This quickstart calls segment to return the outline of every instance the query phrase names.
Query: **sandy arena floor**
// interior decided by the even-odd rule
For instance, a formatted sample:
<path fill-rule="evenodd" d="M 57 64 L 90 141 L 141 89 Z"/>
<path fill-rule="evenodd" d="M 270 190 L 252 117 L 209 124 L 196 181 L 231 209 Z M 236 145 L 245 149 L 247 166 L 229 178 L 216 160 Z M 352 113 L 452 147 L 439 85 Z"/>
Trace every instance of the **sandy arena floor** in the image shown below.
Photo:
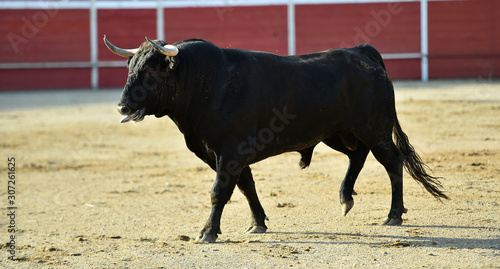
<path fill-rule="evenodd" d="M 406 213 L 401 227 L 382 227 L 390 206 L 390 183 L 383 167 L 370 155 L 356 183 L 355 207 L 344 218 L 338 199 L 338 190 L 349 160 L 342 154 L 319 145 L 307 170 L 298 169 L 299 153 L 290 153 L 268 159 L 252 166 L 260 199 L 269 217 L 268 233 L 259 235 L 243 234 L 250 221 L 250 212 L 244 196 L 236 189 L 222 217 L 222 232 L 216 244 L 192 244 L 209 215 L 210 203 L 209 192 L 216 174 L 186 149 L 182 135 L 170 119 L 149 117 L 137 124 L 118 124 L 120 117 L 115 108 L 120 91 L 95 92 L 87 91 L 64 92 L 0 93 L 1 178 L 0 195 L 0 268 L 290 268 L 500 268 L 500 82 L 481 80 L 473 81 L 398 82 L 396 94 L 398 117 L 411 142 L 424 160 L 442 180 L 447 193 L 452 199 L 443 203 L 436 200 L 406 174 L 404 190 Z M 15 233 L 8 233 L 10 223 L 8 189 L 8 160 L 15 156 L 16 173 L 15 198 Z M 15 261 L 9 261 L 10 235 L 15 235 Z"/>

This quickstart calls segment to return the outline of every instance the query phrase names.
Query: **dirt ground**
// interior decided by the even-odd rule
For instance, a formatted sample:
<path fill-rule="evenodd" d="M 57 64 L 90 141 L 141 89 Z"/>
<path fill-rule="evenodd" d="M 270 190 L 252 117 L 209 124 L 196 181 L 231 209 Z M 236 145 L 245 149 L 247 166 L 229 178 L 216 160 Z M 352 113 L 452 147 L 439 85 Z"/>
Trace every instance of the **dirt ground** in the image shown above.
<path fill-rule="evenodd" d="M 397 82 L 396 87 L 397 111 L 402 127 L 423 159 L 442 180 L 450 200 L 440 203 L 405 173 L 404 199 L 408 213 L 403 215 L 404 223 L 398 227 L 381 226 L 390 208 L 390 183 L 384 169 L 370 154 L 357 182 L 354 208 L 343 217 L 337 191 L 348 165 L 348 159 L 342 154 L 320 145 L 314 153 L 311 168 L 299 170 L 299 153 L 290 153 L 268 159 L 252 166 L 259 196 L 269 218 L 267 234 L 249 235 L 243 233 L 250 222 L 250 211 L 244 196 L 236 189 L 222 216 L 222 232 L 216 244 L 192 244 L 209 215 L 210 205 L 209 192 L 216 174 L 186 149 L 182 135 L 170 119 L 150 117 L 137 124 L 119 124 L 120 117 L 115 108 L 120 91 L 94 92 L 0 93 L 1 178 L 0 195 L 0 268 L 11 268 L 324 268 L 500 268 L 500 82 L 482 79 L 471 81 Z M 15 156 L 16 178 L 14 205 L 9 205 L 8 188 L 8 160 Z M 99 94 L 108 98 L 105 103 L 79 102 L 77 98 L 99 100 Z M 50 100 L 55 107 L 37 107 L 41 100 Z M 13 234 L 16 261 L 9 260 Z M 13 218 L 16 232 L 8 233 Z M 9 206 L 15 206 L 13 215 Z"/>

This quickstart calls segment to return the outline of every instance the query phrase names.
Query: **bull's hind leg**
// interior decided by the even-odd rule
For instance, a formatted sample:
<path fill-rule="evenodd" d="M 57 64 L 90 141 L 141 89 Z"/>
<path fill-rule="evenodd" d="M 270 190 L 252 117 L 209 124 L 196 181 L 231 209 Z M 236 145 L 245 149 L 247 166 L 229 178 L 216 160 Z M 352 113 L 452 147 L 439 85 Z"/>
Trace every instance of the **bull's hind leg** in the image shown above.
<path fill-rule="evenodd" d="M 349 157 L 349 166 L 347 170 L 346 174 L 341 184 L 339 192 L 340 202 L 342 206 L 343 214 L 346 215 L 350 211 L 354 204 L 354 200 L 352 196 L 354 192 L 354 186 L 357 178 L 362 168 L 363 167 L 369 151 L 368 147 L 360 141 L 356 141 L 356 146 L 354 150 L 349 150 L 345 143 L 340 136 L 335 136 L 330 138 L 323 141 L 326 145 L 332 148 L 345 154 Z M 351 145 L 355 143 L 350 143 Z"/>
<path fill-rule="evenodd" d="M 372 153 L 375 157 L 385 168 L 390 178 L 392 194 L 391 207 L 387 220 L 382 225 L 402 225 L 402 214 L 406 212 L 403 202 L 403 168 L 404 156 L 393 142 L 392 139 L 386 139 L 386 142 L 379 142 L 371 146 Z"/>
<path fill-rule="evenodd" d="M 255 184 L 252 175 L 250 167 L 245 167 L 242 171 L 239 180 L 237 184 L 241 192 L 244 194 L 248 201 L 252 214 L 252 221 L 250 227 L 246 231 L 246 233 L 262 233 L 266 232 L 267 228 L 265 221 L 267 218 L 258 198 L 257 193 L 255 188 Z"/>

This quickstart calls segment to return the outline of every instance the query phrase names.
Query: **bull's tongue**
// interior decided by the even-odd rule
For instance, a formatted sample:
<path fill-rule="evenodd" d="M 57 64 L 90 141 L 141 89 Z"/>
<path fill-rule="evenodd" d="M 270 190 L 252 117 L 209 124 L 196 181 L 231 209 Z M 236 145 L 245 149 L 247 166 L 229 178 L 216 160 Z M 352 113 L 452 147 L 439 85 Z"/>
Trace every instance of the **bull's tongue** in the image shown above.
<path fill-rule="evenodd" d="M 129 122 L 132 118 L 130 116 L 126 116 L 120 120 L 120 123 L 124 123 Z"/>
<path fill-rule="evenodd" d="M 124 123 L 128 122 L 132 120 L 133 121 L 139 121 L 143 119 L 145 112 L 145 108 L 141 108 L 143 109 L 137 111 L 134 113 L 130 115 L 125 116 L 125 117 L 120 120 L 120 123 Z"/>

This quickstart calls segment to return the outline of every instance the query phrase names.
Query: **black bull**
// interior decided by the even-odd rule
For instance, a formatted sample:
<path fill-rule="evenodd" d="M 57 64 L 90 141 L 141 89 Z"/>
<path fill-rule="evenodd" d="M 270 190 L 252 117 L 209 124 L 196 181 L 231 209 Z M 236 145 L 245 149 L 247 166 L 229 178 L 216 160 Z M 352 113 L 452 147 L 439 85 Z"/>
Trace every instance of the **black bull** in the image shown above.
<path fill-rule="evenodd" d="M 168 116 L 173 120 L 184 135 L 188 148 L 213 169 L 217 174 L 211 193 L 212 210 L 209 218 L 196 242 L 214 242 L 219 234 L 221 214 L 236 185 L 247 198 L 252 214 L 252 223 L 246 232 L 261 233 L 267 230 L 265 222 L 267 218 L 258 198 L 249 165 L 272 156 L 293 151 L 301 153 L 300 166 L 305 169 L 310 163 L 314 147 L 320 142 L 347 155 L 350 160 L 348 169 L 340 188 L 340 200 L 345 215 L 353 205 L 353 186 L 370 150 L 385 168 L 390 178 L 392 189 L 391 207 L 385 225 L 398 225 L 402 223 L 402 214 L 406 212 L 403 203 L 403 166 L 414 179 L 437 198 L 449 198 L 440 190 L 441 185 L 438 179 L 427 174 L 425 165 L 410 144 L 398 121 L 396 114 L 393 85 L 378 51 L 368 44 L 346 49 L 330 50 L 310 54 L 284 57 L 262 52 L 220 48 L 204 40 L 186 40 L 167 46 L 163 41 L 146 41 L 139 48 L 122 54 L 105 39 L 106 44 L 113 52 L 128 58 L 129 75 L 118 108 L 125 117 L 121 122 L 142 120 L 145 115 Z M 170 51 L 162 51 L 169 46 Z"/>

